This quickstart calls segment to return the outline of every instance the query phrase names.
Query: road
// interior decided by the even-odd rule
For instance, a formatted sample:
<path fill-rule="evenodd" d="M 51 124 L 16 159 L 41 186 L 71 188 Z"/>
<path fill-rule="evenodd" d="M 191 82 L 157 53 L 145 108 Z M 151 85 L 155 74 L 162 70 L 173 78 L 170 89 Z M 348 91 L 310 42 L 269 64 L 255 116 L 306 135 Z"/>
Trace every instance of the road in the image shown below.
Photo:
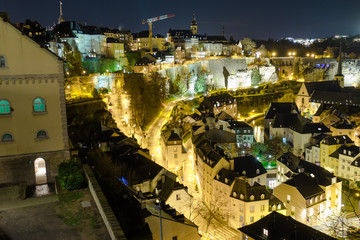
<path fill-rule="evenodd" d="M 159 164 L 163 166 L 164 166 L 164 162 L 162 158 L 161 148 L 160 141 L 161 127 L 167 122 L 168 118 L 170 115 L 173 108 L 176 104 L 178 102 L 185 99 L 186 98 L 181 98 L 167 103 L 164 108 L 163 110 L 156 119 L 155 119 L 146 132 L 146 143 L 144 147 L 149 149 L 150 153 L 152 156 L 154 161 Z"/>

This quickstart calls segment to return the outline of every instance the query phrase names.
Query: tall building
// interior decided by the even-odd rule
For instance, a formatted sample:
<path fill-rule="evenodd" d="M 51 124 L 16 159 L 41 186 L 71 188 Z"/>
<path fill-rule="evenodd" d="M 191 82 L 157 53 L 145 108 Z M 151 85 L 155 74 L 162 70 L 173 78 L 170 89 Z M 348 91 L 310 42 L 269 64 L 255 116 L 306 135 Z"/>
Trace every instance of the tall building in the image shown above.
<path fill-rule="evenodd" d="M 59 58 L 45 48 L 41 48 L 38 44 L 20 31 L 16 27 L 0 18 L 0 138 L 0 183 L 25 181 L 28 185 L 41 184 L 53 181 L 57 173 L 57 167 L 60 162 L 69 159 L 68 140 L 64 86 L 63 63 Z"/>

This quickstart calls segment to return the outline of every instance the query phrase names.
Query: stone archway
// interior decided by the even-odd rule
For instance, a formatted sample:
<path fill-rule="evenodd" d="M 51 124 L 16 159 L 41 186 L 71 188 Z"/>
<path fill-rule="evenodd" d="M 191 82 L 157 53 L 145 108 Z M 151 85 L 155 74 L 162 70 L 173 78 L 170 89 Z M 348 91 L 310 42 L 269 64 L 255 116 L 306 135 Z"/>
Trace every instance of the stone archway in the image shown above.
<path fill-rule="evenodd" d="M 38 158 L 34 161 L 35 175 L 36 181 L 36 185 L 43 184 L 47 183 L 46 166 L 45 160 L 42 158 Z"/>

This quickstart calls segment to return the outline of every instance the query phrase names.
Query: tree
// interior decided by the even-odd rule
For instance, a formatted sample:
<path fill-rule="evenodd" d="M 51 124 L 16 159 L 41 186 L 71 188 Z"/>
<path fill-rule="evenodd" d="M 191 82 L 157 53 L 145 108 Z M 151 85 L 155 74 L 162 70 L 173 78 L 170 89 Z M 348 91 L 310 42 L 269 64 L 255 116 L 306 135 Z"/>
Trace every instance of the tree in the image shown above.
<path fill-rule="evenodd" d="M 205 92 L 207 87 L 206 85 L 206 81 L 205 77 L 203 73 L 199 73 L 195 83 L 194 90 L 197 93 L 201 93 Z"/>
<path fill-rule="evenodd" d="M 251 82 L 252 86 L 258 85 L 261 81 L 261 75 L 258 69 L 256 68 L 255 67 L 252 71 L 251 76 Z"/>
<path fill-rule="evenodd" d="M 253 51 L 256 47 L 256 43 L 249 38 L 243 38 L 245 39 L 241 40 L 241 44 L 242 44 L 245 56 L 251 56 L 251 55 Z"/>
<path fill-rule="evenodd" d="M 65 67 L 70 76 L 80 76 L 82 72 L 82 59 L 81 54 L 77 46 L 76 45 L 72 48 L 70 44 L 66 43 L 65 42 L 64 49 L 64 59 L 66 60 Z"/>
<path fill-rule="evenodd" d="M 83 186 L 84 182 L 84 179 L 82 170 L 79 166 L 75 160 L 70 160 L 68 161 L 62 162 L 58 167 L 58 178 L 59 182 L 64 189 L 69 191 L 77 189 L 79 189 Z"/>
<path fill-rule="evenodd" d="M 334 54 L 333 49 L 329 46 L 327 46 L 324 52 L 324 56 L 325 55 L 330 58 L 334 58 Z"/>

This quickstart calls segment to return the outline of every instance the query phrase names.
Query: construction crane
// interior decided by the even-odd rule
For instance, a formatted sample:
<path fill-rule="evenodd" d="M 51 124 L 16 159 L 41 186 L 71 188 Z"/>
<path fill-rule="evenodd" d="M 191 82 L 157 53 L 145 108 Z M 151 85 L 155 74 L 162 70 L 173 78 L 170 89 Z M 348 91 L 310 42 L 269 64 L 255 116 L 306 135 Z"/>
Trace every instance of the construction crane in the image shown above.
<path fill-rule="evenodd" d="M 142 21 L 142 24 L 148 23 L 149 29 L 149 50 L 151 54 L 153 53 L 152 42 L 152 23 L 157 21 L 167 19 L 176 16 L 173 14 L 166 14 L 168 15 L 164 15 L 152 18 L 147 19 Z"/>

